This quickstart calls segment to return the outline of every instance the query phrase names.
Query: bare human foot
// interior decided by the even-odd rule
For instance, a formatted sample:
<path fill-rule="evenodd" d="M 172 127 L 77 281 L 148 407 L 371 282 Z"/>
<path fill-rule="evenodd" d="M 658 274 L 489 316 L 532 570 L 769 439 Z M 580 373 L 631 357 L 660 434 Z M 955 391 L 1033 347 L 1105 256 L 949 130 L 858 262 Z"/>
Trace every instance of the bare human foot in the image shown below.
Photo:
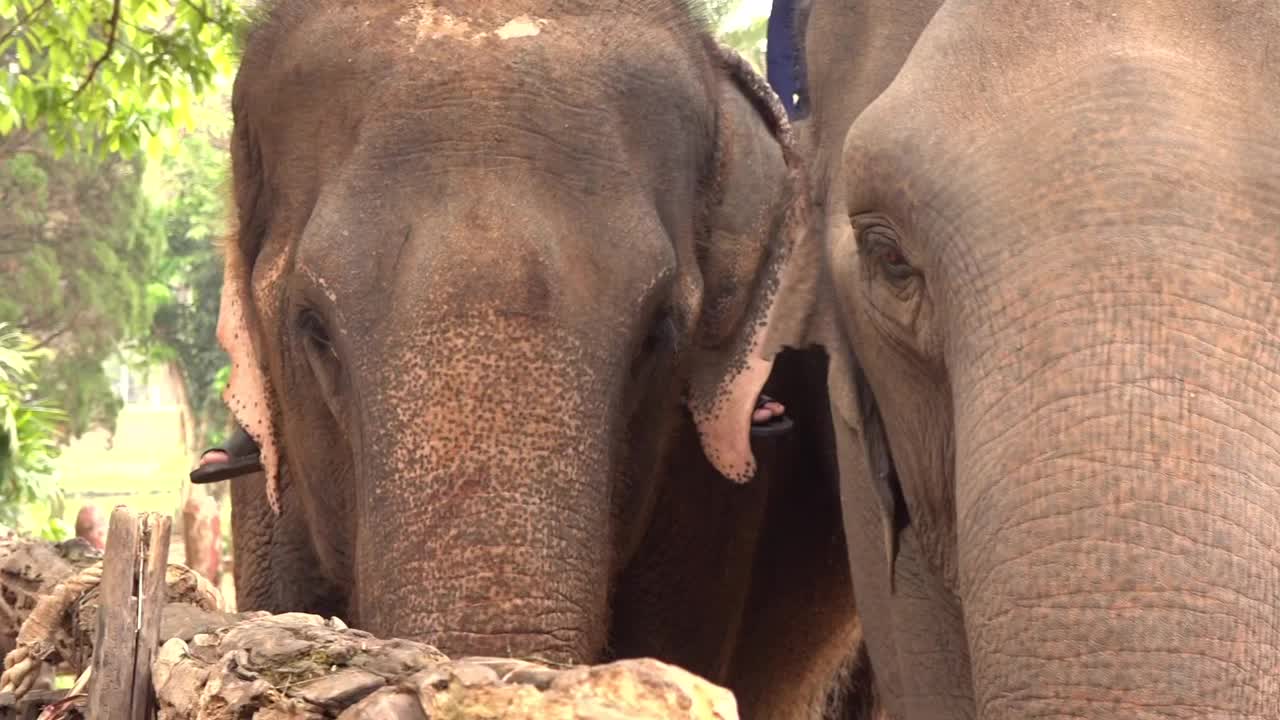
<path fill-rule="evenodd" d="M 230 457 L 228 453 L 222 450 L 210 450 L 201 456 L 198 462 L 199 467 L 212 463 L 224 463 L 229 461 Z"/>
<path fill-rule="evenodd" d="M 752 420 L 753 424 L 763 424 L 772 420 L 785 414 L 785 406 L 773 399 L 761 396 L 763 401 L 757 406 L 752 415 Z"/>

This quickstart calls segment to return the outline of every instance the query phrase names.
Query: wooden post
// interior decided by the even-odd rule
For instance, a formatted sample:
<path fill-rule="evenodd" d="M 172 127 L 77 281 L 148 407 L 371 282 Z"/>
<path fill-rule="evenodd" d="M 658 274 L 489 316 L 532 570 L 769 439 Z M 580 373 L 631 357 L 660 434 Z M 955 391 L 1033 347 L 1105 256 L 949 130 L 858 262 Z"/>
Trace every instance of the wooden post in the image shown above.
<path fill-rule="evenodd" d="M 103 720 L 128 720 L 132 709 L 132 687 L 138 620 L 132 592 L 136 570 L 139 564 L 139 519 L 124 506 L 118 506 L 112 511 L 104 556 L 93 660 L 93 670 L 88 706 L 88 716 Z"/>
<path fill-rule="evenodd" d="M 124 506 L 117 506 L 112 513 L 104 557 L 93 661 L 93 669 L 88 701 L 88 716 L 97 720 L 146 720 L 150 717 L 152 698 L 150 663 L 158 644 L 160 616 L 165 602 L 165 579 L 171 519 L 154 513 L 138 517 Z"/>
<path fill-rule="evenodd" d="M 166 577 L 172 521 L 170 517 L 154 513 L 143 515 L 142 534 L 142 564 L 139 574 L 139 602 L 141 607 L 132 688 L 133 695 L 131 720 L 149 720 L 154 714 L 154 695 L 151 672 L 152 660 L 159 647 L 162 612 L 166 603 Z"/>

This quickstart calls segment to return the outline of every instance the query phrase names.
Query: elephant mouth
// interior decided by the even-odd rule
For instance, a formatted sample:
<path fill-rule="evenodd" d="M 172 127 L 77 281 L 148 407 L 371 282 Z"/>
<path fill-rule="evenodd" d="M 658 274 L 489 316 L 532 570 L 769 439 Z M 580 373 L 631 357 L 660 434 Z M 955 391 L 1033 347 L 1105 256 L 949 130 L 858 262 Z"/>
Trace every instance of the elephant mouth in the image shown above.
<path fill-rule="evenodd" d="M 879 516 L 881 520 L 890 591 L 894 589 L 895 562 L 898 551 L 898 540 L 900 532 L 910 525 L 910 515 L 904 496 L 884 424 L 875 394 L 860 367 L 856 373 L 857 394 L 863 427 L 863 434 L 870 478 L 877 497 Z"/>

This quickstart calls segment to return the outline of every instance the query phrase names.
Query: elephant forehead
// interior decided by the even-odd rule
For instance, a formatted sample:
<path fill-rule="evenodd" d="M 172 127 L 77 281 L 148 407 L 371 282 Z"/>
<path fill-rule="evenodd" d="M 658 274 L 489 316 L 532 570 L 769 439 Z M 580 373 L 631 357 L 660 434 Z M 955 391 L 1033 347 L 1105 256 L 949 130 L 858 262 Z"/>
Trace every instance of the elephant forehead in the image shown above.
<path fill-rule="evenodd" d="M 491 38 L 501 41 L 537 36 L 550 21 L 544 18 L 521 13 L 496 26 L 494 16 L 476 18 L 474 11 L 461 15 L 455 15 L 431 2 L 423 2 L 408 9 L 407 13 L 396 21 L 398 25 L 411 27 L 419 43 L 425 40 L 455 39 L 475 43 Z"/>
<path fill-rule="evenodd" d="M 337 5 L 319 0 L 311 4 L 279 2 L 271 20 L 256 26 L 246 47 L 242 71 L 250 85 L 277 90 L 305 85 L 314 90 L 341 78 L 358 78 L 366 93 L 376 87 L 424 81 L 430 86 L 464 85 L 471 90 L 488 78 L 546 76 L 564 86 L 584 87 L 641 81 L 667 85 L 698 79 L 691 72 L 702 55 L 700 28 L 686 16 L 642 12 L 658 0 L 647 0 L 632 7 L 602 3 L 575 8 L 548 8 L 546 3 L 512 0 L 490 3 L 398 2 Z M 538 90 L 538 82 L 529 82 L 524 91 Z"/>
<path fill-rule="evenodd" d="M 633 170 L 666 178 L 677 174 L 671 166 L 699 156 L 712 140 L 714 115 L 705 59 L 694 40 L 658 23 L 624 15 L 613 25 L 595 17 L 544 17 L 534 12 L 501 13 L 489 8 L 483 18 L 435 7 L 364 5 L 313 13 L 295 23 L 260 26 L 246 49 L 233 100 L 238 127 L 244 126 L 279 180 L 280 173 L 313 176 L 326 165 L 342 164 L 350 152 L 368 152 L 396 163 L 435 169 L 478 164 L 478 159 L 506 164 L 533 160 L 561 182 L 597 169 L 580 184 L 593 189 Z"/>

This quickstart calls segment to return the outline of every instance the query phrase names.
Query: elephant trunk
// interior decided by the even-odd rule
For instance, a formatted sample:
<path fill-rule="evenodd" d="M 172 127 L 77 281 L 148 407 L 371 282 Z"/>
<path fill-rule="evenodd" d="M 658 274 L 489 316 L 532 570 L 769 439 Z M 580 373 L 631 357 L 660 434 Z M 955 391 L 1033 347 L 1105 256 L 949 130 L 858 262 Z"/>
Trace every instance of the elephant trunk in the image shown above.
<path fill-rule="evenodd" d="M 571 663 L 592 661 L 605 647 L 610 560 L 611 390 L 616 378 L 594 352 L 569 336 L 531 320 L 494 315 L 446 328 L 430 328 L 388 344 L 359 375 L 367 384 L 355 460 L 364 492 L 359 495 L 354 615 L 361 627 L 377 634 L 407 636 L 433 644 L 448 654 L 533 657 Z"/>
<path fill-rule="evenodd" d="M 1023 316 L 1006 325 L 1012 334 L 994 339 L 1006 352 L 990 352 L 953 380 L 957 389 L 956 506 L 960 583 L 980 718 L 1068 718 L 1275 717 L 1280 708 L 1280 534 L 1280 439 L 1276 424 L 1280 369 L 1265 325 L 1225 309 L 1241 289 L 1215 292 L 1192 281 L 1143 296 L 1143 278 L 1176 278 L 1168 270 L 1134 277 L 1122 297 L 1087 291 L 1043 289 L 1039 317 Z M 1245 678 L 1268 680 L 1262 685 L 1241 686 Z"/>

